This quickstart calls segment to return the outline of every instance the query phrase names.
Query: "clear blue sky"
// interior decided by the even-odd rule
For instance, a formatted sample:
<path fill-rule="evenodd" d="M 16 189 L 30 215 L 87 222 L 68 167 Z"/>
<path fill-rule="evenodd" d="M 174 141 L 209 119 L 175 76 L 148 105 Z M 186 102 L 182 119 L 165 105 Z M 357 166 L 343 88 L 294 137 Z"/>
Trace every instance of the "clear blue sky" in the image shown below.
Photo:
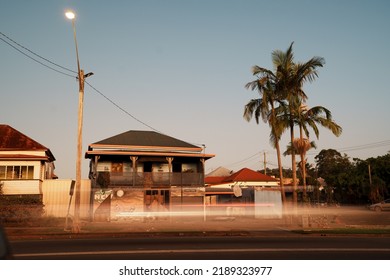
<path fill-rule="evenodd" d="M 390 70 L 390 38 L 388 28 L 390 24 L 390 2 L 385 0 L 358 1 L 294 1 L 170 0 L 104 1 L 0 0 L 0 31 L 28 49 L 59 65 L 76 70 L 76 59 L 71 23 L 64 16 L 65 9 L 71 8 L 77 13 L 76 26 L 81 68 L 96 73 L 87 81 L 102 93 L 138 119 L 157 130 L 174 137 L 195 144 L 206 144 L 206 152 L 217 156 L 207 162 L 207 171 L 222 166 L 236 170 L 243 167 L 262 169 L 262 153 L 266 152 L 269 167 L 275 167 L 276 156 L 269 143 L 269 127 L 265 124 L 245 121 L 242 116 L 244 105 L 257 94 L 243 88 L 246 83 L 253 80 L 250 70 L 254 64 L 272 69 L 271 52 L 276 49 L 286 50 L 294 40 L 295 61 L 306 61 L 315 55 L 324 57 L 326 64 L 313 84 L 305 86 L 309 106 L 322 105 L 331 110 L 335 119 L 343 128 L 343 134 L 338 138 L 322 128 L 317 144 L 318 148 L 309 154 L 309 162 L 322 149 L 332 148 L 362 159 L 384 155 L 390 150 L 390 94 L 389 90 Z M 51 149 L 56 158 L 56 172 L 60 178 L 75 178 L 78 87 L 76 80 L 47 68 L 26 57 L 0 40 L 0 123 L 8 124 Z M 86 84 L 83 146 L 85 151 L 90 144 L 129 130 L 151 130 L 114 106 Z M 88 161 L 84 160 L 83 177 L 87 177 Z M 290 167 L 290 158 L 285 157 L 285 167 Z M 285 147 L 288 141 L 287 133 L 283 139 Z"/>

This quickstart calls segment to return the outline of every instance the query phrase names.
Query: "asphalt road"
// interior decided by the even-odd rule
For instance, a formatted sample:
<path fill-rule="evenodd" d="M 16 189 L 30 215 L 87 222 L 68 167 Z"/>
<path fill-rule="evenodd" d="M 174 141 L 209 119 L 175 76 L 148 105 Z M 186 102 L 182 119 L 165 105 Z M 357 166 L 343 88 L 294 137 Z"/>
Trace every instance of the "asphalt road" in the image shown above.
<path fill-rule="evenodd" d="M 47 260 L 57 259 L 66 260 L 76 260 L 80 259 L 97 260 L 115 259 L 120 260 L 149 260 L 153 259 L 164 260 L 238 260 L 340 260 L 390 260 L 390 237 L 356 236 L 314 236 L 296 235 L 269 237 L 214 237 L 210 236 L 202 237 L 189 237 L 105 238 L 58 240 L 20 240 L 11 242 L 12 251 L 15 259 L 28 260 L 34 259 Z"/>

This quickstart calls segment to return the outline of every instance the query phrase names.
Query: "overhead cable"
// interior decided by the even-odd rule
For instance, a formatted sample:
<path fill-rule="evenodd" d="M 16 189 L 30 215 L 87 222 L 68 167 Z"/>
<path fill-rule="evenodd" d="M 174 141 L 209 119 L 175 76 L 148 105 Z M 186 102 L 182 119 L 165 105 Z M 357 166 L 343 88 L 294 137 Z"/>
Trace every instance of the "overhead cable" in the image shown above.
<path fill-rule="evenodd" d="M 35 56 L 42 60 L 62 69 L 68 71 L 72 73 L 77 74 L 77 72 L 53 62 L 53 61 L 49 60 L 25 47 L 1 32 L 0 34 L 8 40 L 0 37 L 0 41 L 1 40 L 16 50 L 20 53 L 32 60 L 47 68 L 63 75 L 68 76 L 74 78 L 75 76 L 64 72 L 54 68 L 28 54 L 24 50 L 25 50 Z M 133 119 L 138 122 L 154 131 L 164 134 L 156 129 L 137 118 L 126 110 L 120 106 L 104 94 L 86 81 L 84 82 L 89 85 L 92 89 L 120 110 Z"/>

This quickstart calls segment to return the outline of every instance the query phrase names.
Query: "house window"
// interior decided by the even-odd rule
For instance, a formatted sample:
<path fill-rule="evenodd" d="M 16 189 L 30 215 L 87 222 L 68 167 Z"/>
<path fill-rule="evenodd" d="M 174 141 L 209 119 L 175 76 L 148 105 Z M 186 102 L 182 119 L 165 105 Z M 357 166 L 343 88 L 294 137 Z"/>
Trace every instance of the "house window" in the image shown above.
<path fill-rule="evenodd" d="M 0 179 L 9 179 L 13 180 L 24 179 L 33 179 L 34 171 L 34 166 L 0 166 Z"/>
<path fill-rule="evenodd" d="M 0 179 L 5 179 L 6 173 L 6 166 L 0 166 Z"/>

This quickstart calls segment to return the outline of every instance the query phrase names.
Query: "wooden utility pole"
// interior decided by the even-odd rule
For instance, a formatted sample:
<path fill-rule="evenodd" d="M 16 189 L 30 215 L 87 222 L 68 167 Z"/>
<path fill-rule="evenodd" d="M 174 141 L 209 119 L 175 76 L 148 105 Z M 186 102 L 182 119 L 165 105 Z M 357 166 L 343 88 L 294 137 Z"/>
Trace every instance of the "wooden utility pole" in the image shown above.
<path fill-rule="evenodd" d="M 82 135 L 83 115 L 83 111 L 84 89 L 84 74 L 83 70 L 80 70 L 79 75 L 79 94 L 78 117 L 77 149 L 76 172 L 75 195 L 75 205 L 73 225 L 72 232 L 75 233 L 80 233 L 80 215 L 81 193 L 81 169 L 82 147 Z"/>
<path fill-rule="evenodd" d="M 368 164 L 368 168 L 369 178 L 370 187 L 372 187 L 372 181 L 371 172 L 371 168 L 370 164 Z"/>
<path fill-rule="evenodd" d="M 81 192 L 81 170 L 82 148 L 82 136 L 83 114 L 84 86 L 85 78 L 93 75 L 93 73 L 89 73 L 85 75 L 83 70 L 81 70 L 80 66 L 76 34 L 75 21 L 75 15 L 71 10 L 65 13 L 67 18 L 72 20 L 73 33 L 74 37 L 76 53 L 78 72 L 79 91 L 78 112 L 77 152 L 76 167 L 75 195 L 75 202 L 73 223 L 72 230 L 73 233 L 80 233 L 80 214 Z"/>

